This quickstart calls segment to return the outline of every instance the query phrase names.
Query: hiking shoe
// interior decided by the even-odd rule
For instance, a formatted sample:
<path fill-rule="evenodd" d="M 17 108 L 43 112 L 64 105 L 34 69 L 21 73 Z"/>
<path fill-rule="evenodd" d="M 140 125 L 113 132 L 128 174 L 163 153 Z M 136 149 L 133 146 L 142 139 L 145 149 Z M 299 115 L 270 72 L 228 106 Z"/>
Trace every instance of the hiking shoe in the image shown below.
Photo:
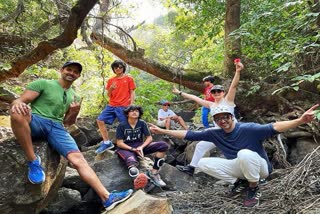
<path fill-rule="evenodd" d="M 134 190 L 130 189 L 129 190 L 120 192 L 114 192 L 110 193 L 109 197 L 104 203 L 103 201 L 103 205 L 107 211 L 111 210 L 112 209 L 118 204 L 124 201 L 130 197 Z"/>
<path fill-rule="evenodd" d="M 259 198 L 261 197 L 261 193 L 259 189 L 259 186 L 255 186 L 257 187 L 248 187 L 246 193 L 246 197 L 243 204 L 244 207 L 253 207 L 259 205 Z"/>
<path fill-rule="evenodd" d="M 37 155 L 36 154 L 37 159 L 32 161 L 29 161 L 28 164 L 28 177 L 29 181 L 33 184 L 40 184 L 44 182 L 45 180 L 45 174 L 42 167 L 41 166 L 41 158 Z"/>
<path fill-rule="evenodd" d="M 229 196 L 227 197 L 233 197 L 240 194 L 244 192 L 249 185 L 248 181 L 247 180 L 239 179 L 231 186 L 231 187 L 227 195 Z"/>
<path fill-rule="evenodd" d="M 263 186 L 268 184 L 268 181 L 265 179 L 260 179 L 259 182 L 259 186 Z"/>
<path fill-rule="evenodd" d="M 149 181 L 147 176 L 144 173 L 140 173 L 134 180 L 134 188 L 135 190 L 142 189 L 146 187 Z"/>
<path fill-rule="evenodd" d="M 100 146 L 99 147 L 95 152 L 96 154 L 100 154 L 109 149 L 115 148 L 114 147 L 113 143 L 109 140 L 107 141 L 102 141 Z"/>
<path fill-rule="evenodd" d="M 181 171 L 187 173 L 187 174 L 192 176 L 194 173 L 194 169 L 196 169 L 192 166 L 188 165 L 184 166 L 180 165 L 176 165 L 176 168 Z"/>
<path fill-rule="evenodd" d="M 129 168 L 129 176 L 132 178 L 134 178 L 138 176 L 139 172 L 138 168 L 134 166 L 133 166 Z"/>
<path fill-rule="evenodd" d="M 161 178 L 159 173 L 153 174 L 149 169 L 147 172 L 147 175 L 154 184 L 159 187 L 163 187 L 167 185 L 166 184 Z"/>

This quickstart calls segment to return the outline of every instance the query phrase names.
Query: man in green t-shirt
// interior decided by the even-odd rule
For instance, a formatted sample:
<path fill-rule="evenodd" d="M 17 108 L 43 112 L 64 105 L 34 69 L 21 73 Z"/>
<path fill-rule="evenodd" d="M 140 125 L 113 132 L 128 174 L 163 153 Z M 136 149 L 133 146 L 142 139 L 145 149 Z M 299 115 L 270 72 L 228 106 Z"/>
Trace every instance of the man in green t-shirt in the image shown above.
<path fill-rule="evenodd" d="M 42 138 L 48 141 L 52 148 L 65 157 L 71 163 L 78 172 L 81 178 L 93 188 L 102 200 L 103 204 L 107 210 L 111 210 L 114 206 L 130 197 L 132 190 L 129 190 L 121 192 L 109 193 L 103 185 L 95 173 L 84 158 L 75 141 L 66 130 L 64 126 L 70 126 L 76 122 L 76 118 L 80 110 L 81 101 L 76 95 L 74 91 L 71 87 L 74 81 L 80 77 L 82 69 L 82 65 L 74 61 L 69 61 L 64 64 L 60 70 L 61 76 L 58 80 L 37 80 L 29 84 L 20 97 L 12 102 L 10 112 L 12 130 L 25 153 L 28 161 L 28 177 L 30 182 L 34 184 L 42 184 L 45 180 L 45 174 L 41 165 L 41 158 L 34 151 L 32 143 L 32 137 Z"/>

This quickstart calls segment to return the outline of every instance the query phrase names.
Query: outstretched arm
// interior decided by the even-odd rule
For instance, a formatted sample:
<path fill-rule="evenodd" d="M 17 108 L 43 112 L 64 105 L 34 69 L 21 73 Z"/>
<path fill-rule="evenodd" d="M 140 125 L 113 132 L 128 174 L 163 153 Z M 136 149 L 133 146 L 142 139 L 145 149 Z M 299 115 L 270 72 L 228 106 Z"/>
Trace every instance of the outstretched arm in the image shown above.
<path fill-rule="evenodd" d="M 274 123 L 273 126 L 274 129 L 279 132 L 284 132 L 288 130 L 289 129 L 297 127 L 297 126 L 311 122 L 314 118 L 314 111 L 318 106 L 319 108 L 319 104 L 316 104 L 305 112 L 302 116 L 296 119 L 288 121 L 282 121 Z"/>
<path fill-rule="evenodd" d="M 174 86 L 172 92 L 175 94 L 181 95 L 183 97 L 187 99 L 192 100 L 199 104 L 199 105 L 203 106 L 207 108 L 210 108 L 210 105 L 214 104 L 214 102 L 207 101 L 198 97 L 194 95 L 190 94 L 180 91 Z"/>
<path fill-rule="evenodd" d="M 181 139 L 185 138 L 187 131 L 185 130 L 172 130 L 162 129 L 157 126 L 153 125 L 154 124 L 149 123 L 150 127 L 150 131 L 153 133 L 158 134 L 166 134 L 172 136 L 176 138 L 181 138 Z"/>
<path fill-rule="evenodd" d="M 235 97 L 236 93 L 236 91 L 240 78 L 240 73 L 242 69 L 243 71 L 244 66 L 241 62 L 237 62 L 236 64 L 235 62 L 236 67 L 236 71 L 233 79 L 227 94 L 225 98 L 229 104 L 234 104 Z"/>

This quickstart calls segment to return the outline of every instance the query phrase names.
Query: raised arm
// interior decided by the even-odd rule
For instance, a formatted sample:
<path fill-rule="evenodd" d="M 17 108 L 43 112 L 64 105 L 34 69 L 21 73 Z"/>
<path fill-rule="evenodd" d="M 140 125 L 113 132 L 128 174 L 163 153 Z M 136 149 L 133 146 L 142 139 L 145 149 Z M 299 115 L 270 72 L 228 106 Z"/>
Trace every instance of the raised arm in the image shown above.
<path fill-rule="evenodd" d="M 76 123 L 76 120 L 78 115 L 80 111 L 81 105 L 83 98 L 81 98 L 79 102 L 74 98 L 75 101 L 71 103 L 70 104 L 68 111 L 65 114 L 65 116 L 63 122 L 64 126 L 68 127 Z"/>
<path fill-rule="evenodd" d="M 229 89 L 227 95 L 226 94 L 225 98 L 229 104 L 234 104 L 235 97 L 236 93 L 236 91 L 240 78 L 240 73 L 244 66 L 241 62 L 237 62 L 236 64 L 235 62 L 236 68 L 235 74 L 234 76 Z"/>
<path fill-rule="evenodd" d="M 187 99 L 192 100 L 199 104 L 199 105 L 203 106 L 207 108 L 210 108 L 210 105 L 214 104 L 214 102 L 208 101 L 205 100 L 198 97 L 194 95 L 190 94 L 180 91 L 174 86 L 172 91 L 173 93 L 181 96 Z"/>
<path fill-rule="evenodd" d="M 289 129 L 297 127 L 297 126 L 311 122 L 314 118 L 314 111 L 318 106 L 319 108 L 319 104 L 316 104 L 305 112 L 302 116 L 296 119 L 288 121 L 282 121 L 274 123 L 273 126 L 274 129 L 279 132 L 284 132 L 288 130 Z"/>

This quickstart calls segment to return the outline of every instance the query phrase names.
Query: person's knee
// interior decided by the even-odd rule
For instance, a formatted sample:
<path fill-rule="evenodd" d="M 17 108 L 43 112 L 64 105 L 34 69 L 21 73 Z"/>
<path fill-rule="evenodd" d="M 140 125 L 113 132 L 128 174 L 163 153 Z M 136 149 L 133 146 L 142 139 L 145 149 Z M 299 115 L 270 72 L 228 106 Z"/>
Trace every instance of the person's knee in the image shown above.
<path fill-rule="evenodd" d="M 75 153 L 70 153 L 67 157 L 70 162 L 73 166 L 73 167 L 77 169 L 81 167 L 87 166 L 88 164 L 83 155 L 79 152 Z"/>
<path fill-rule="evenodd" d="M 10 110 L 10 117 L 11 123 L 16 124 L 21 124 L 29 119 L 27 118 L 30 118 L 30 115 L 25 115 L 16 113 L 12 113 Z"/>
<path fill-rule="evenodd" d="M 169 145 L 165 142 L 164 141 L 160 141 L 159 144 L 159 146 L 158 151 L 161 152 L 165 152 L 169 149 Z"/>
<path fill-rule="evenodd" d="M 239 160 L 245 160 L 251 157 L 253 157 L 251 156 L 255 153 L 254 152 L 248 149 L 243 149 L 239 151 L 238 150 L 237 157 Z"/>

